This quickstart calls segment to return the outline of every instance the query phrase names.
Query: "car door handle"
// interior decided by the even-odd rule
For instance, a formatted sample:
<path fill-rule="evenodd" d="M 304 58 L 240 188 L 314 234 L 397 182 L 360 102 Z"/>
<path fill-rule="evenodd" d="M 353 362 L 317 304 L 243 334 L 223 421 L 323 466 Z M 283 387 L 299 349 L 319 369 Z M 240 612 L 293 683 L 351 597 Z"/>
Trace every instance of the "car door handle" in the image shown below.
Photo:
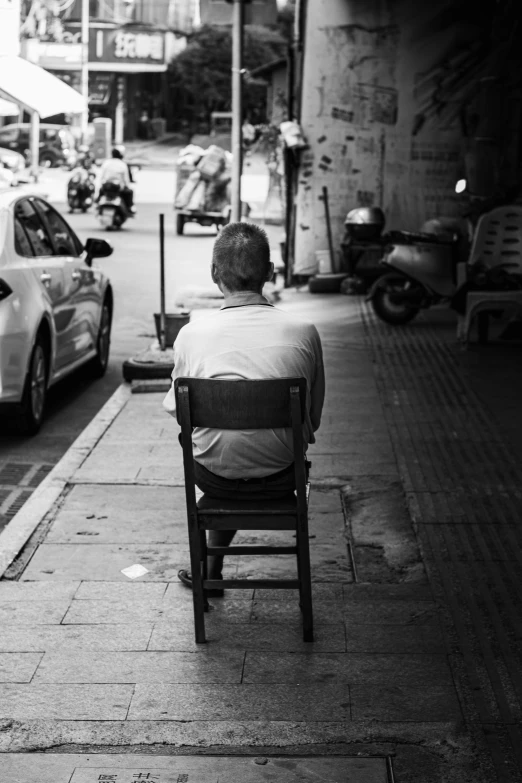
<path fill-rule="evenodd" d="M 40 276 L 41 281 L 45 286 L 49 285 L 52 279 L 52 277 L 49 273 L 43 272 Z"/>

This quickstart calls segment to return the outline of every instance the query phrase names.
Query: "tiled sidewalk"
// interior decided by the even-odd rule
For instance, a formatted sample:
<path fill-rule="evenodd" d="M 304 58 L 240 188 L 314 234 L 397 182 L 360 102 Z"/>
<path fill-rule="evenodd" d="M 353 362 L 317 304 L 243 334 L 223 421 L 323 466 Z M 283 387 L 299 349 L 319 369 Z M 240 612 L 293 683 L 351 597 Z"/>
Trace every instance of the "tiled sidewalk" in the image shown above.
<path fill-rule="evenodd" d="M 460 698 L 454 686 L 455 652 L 452 637 L 444 638 L 445 606 L 434 600 L 419 555 L 400 481 L 406 474 L 387 400 L 381 399 L 356 300 L 350 298 L 289 294 L 283 306 L 317 324 L 323 339 L 328 389 L 324 421 L 312 450 L 311 550 L 317 642 L 303 643 L 296 594 L 277 591 L 229 591 L 207 617 L 209 644 L 200 647 L 194 643 L 191 596 L 176 579 L 177 570 L 188 562 L 181 454 L 176 438 L 177 426 L 161 409 L 162 394 L 133 394 L 110 428 L 71 478 L 61 499 L 0 583 L 0 751 L 15 765 L 17 753 L 42 750 L 71 753 L 161 753 L 167 746 L 170 752 L 231 754 L 392 757 L 398 782 L 490 783 L 477 765 L 481 753 L 463 724 Z M 293 562 L 280 558 L 228 558 L 229 574 L 267 576 L 289 575 Z M 120 571 L 137 562 L 150 570 L 132 582 Z M 384 783 L 381 766 L 377 777 L 363 779 Z M 263 533 L 257 540 L 269 541 L 273 534 Z"/>
<path fill-rule="evenodd" d="M 435 597 L 444 610 L 442 615 L 452 671 L 459 687 L 459 695 L 466 720 L 490 749 L 490 780 L 513 781 L 522 780 L 522 596 L 519 588 L 522 572 L 522 451 L 515 446 L 522 442 L 504 429 L 506 424 L 517 433 L 522 421 L 522 407 L 510 407 L 510 418 L 494 416 L 500 400 L 508 398 L 503 383 L 520 389 L 520 354 L 504 352 L 504 362 L 489 349 L 491 366 L 497 368 L 497 384 L 485 385 L 483 376 L 489 353 L 482 352 L 482 373 L 474 364 L 481 361 L 480 354 L 461 354 L 449 335 L 446 314 L 421 320 L 413 330 L 391 329 L 378 322 L 366 306 L 363 315 L 374 359 L 379 390 L 412 516 Z"/>

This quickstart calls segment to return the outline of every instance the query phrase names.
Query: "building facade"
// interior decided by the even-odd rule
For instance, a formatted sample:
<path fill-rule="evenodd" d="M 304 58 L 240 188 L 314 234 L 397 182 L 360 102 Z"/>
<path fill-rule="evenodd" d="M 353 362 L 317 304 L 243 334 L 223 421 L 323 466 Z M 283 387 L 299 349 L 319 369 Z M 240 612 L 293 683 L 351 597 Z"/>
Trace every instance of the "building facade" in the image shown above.
<path fill-rule="evenodd" d="M 294 234 L 294 274 L 308 275 L 316 272 L 315 251 L 328 247 L 322 187 L 328 187 L 334 242 L 338 248 L 347 211 L 358 206 L 380 206 L 385 212 L 388 228 L 417 230 L 431 217 L 456 215 L 462 211 L 462 198 L 455 194 L 455 181 L 464 176 L 475 180 L 475 187 L 492 190 L 498 185 L 499 160 L 503 160 L 505 182 L 520 172 L 519 150 L 520 89 L 509 85 L 509 72 L 520 72 L 520 58 L 508 18 L 495 18 L 496 8 L 507 14 L 516 4 L 485 2 L 479 6 L 466 0 L 433 0 L 429 5 L 408 0 L 301 0 L 298 4 L 298 19 L 302 33 L 302 68 L 300 78 L 300 121 L 309 147 L 301 154 L 296 188 Z"/>
<path fill-rule="evenodd" d="M 169 60 L 186 45 L 186 35 L 193 29 L 197 0 L 168 0 L 160 3 L 149 0 L 92 0 L 89 4 L 89 106 L 90 120 L 100 117 L 107 117 L 113 120 L 114 138 L 118 142 L 142 135 L 146 126 L 149 133 L 160 133 L 164 127 L 165 105 L 168 99 L 165 75 Z M 24 0 L 22 11 L 22 55 L 45 68 L 80 91 L 80 70 L 82 58 L 81 29 L 81 0 L 76 0 L 62 11 L 63 5 L 49 0 Z"/>

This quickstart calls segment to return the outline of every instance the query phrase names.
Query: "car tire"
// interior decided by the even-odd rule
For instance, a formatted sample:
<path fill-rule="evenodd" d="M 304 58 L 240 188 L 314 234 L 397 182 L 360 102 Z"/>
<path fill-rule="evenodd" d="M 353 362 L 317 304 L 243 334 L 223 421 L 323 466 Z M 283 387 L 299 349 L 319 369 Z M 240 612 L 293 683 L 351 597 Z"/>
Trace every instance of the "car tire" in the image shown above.
<path fill-rule="evenodd" d="M 92 375 L 97 378 L 101 378 L 105 375 L 109 361 L 110 349 L 111 327 L 112 316 L 109 304 L 107 299 L 105 299 L 102 307 L 102 311 L 96 347 L 97 354 L 92 361 Z"/>
<path fill-rule="evenodd" d="M 173 365 L 165 364 L 145 364 L 132 358 L 123 362 L 122 367 L 122 372 L 124 380 L 129 383 L 135 380 L 166 380 L 171 378 L 173 369 Z"/>
<path fill-rule="evenodd" d="M 21 421 L 24 432 L 30 435 L 35 435 L 40 429 L 45 413 L 50 354 L 47 342 L 41 334 L 37 338 L 31 356 L 21 404 Z"/>
<path fill-rule="evenodd" d="M 184 229 L 185 219 L 183 215 L 178 214 L 176 217 L 176 234 L 179 235 L 183 235 Z"/>

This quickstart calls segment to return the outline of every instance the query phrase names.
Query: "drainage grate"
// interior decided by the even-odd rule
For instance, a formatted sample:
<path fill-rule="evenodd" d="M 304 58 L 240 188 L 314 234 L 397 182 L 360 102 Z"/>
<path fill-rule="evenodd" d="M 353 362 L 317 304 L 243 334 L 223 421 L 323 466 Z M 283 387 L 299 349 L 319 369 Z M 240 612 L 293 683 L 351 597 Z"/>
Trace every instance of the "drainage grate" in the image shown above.
<path fill-rule="evenodd" d="M 38 486 L 42 480 L 46 477 L 53 468 L 53 465 L 43 465 L 39 467 L 31 479 L 28 484 L 29 486 L 34 488 Z"/>
<path fill-rule="evenodd" d="M 13 494 L 15 496 L 11 503 L 9 504 L 5 513 L 5 517 L 8 519 L 12 518 L 22 507 L 32 494 L 32 490 L 23 490 Z"/>
<path fill-rule="evenodd" d="M 30 463 L 6 463 L 0 470 L 0 485 L 5 485 L 16 486 L 20 484 L 28 473 L 34 466 Z"/>

